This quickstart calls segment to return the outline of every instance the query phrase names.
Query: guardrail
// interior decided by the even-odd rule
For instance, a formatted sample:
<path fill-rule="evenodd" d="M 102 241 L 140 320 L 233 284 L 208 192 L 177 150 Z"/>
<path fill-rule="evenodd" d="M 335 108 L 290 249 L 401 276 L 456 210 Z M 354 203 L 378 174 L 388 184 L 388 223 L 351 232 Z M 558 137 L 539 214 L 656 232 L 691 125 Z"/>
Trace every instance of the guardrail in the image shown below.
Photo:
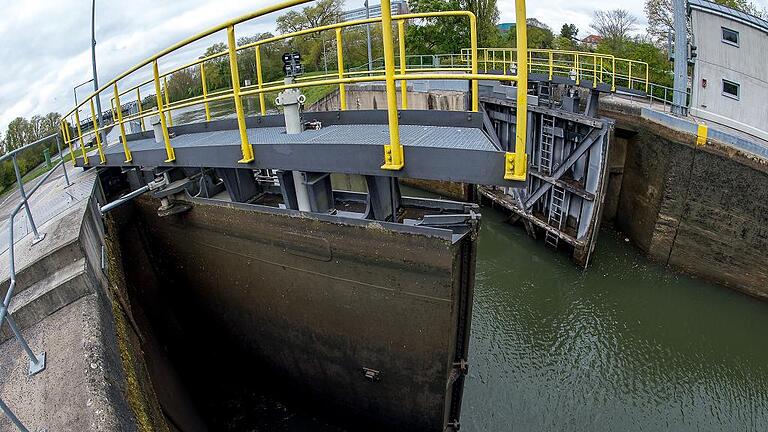
<path fill-rule="evenodd" d="M 527 67 L 522 68 L 518 74 L 492 75 L 478 73 L 477 25 L 475 15 L 467 11 L 444 11 L 406 14 L 391 16 L 388 0 L 382 0 L 382 17 L 342 22 L 281 35 L 237 47 L 235 36 L 235 25 L 278 11 L 307 3 L 312 0 L 288 0 L 229 21 L 186 39 L 154 55 L 111 80 L 86 98 L 63 117 L 61 128 L 72 155 L 72 162 L 77 163 L 73 146 L 79 143 L 84 166 L 91 164 L 84 146 L 86 137 L 80 125 L 80 108 L 90 106 L 93 130 L 88 133 L 88 140 L 95 139 L 100 163 L 106 162 L 100 134 L 108 125 L 99 125 L 94 113 L 93 100 L 104 92 L 111 92 L 115 106 L 122 106 L 121 99 L 135 97 L 138 102 L 138 113 L 124 117 L 121 109 L 115 111 L 117 117 L 114 123 L 119 129 L 126 164 L 131 163 L 132 158 L 125 131 L 125 122 L 139 120 L 144 128 L 144 119 L 150 116 L 159 116 L 168 165 L 174 163 L 176 158 L 167 128 L 173 125 L 172 111 L 196 105 L 204 105 L 206 120 L 210 120 L 210 102 L 233 99 L 240 134 L 242 157 L 238 162 L 248 165 L 254 161 L 253 146 L 248 142 L 242 98 L 246 96 L 258 96 L 261 115 L 266 114 L 265 94 L 292 88 L 332 85 L 339 85 L 341 111 L 347 108 L 344 88 L 346 84 L 368 82 L 384 82 L 386 89 L 390 144 L 384 145 L 384 170 L 401 170 L 405 162 L 399 137 L 396 89 L 396 82 L 401 81 L 401 91 L 405 94 L 406 80 L 441 79 L 466 80 L 471 81 L 472 111 L 478 111 L 478 79 L 502 79 L 508 81 L 519 81 L 518 106 L 527 106 Z M 332 74 L 301 77 L 293 83 L 273 82 L 264 83 L 262 77 L 261 46 L 277 41 L 330 30 L 336 31 L 338 71 Z M 446 67 L 424 68 L 409 68 L 405 51 L 406 37 L 404 25 L 407 20 L 464 16 L 469 21 L 470 41 L 468 68 L 459 69 Z M 344 29 L 367 24 L 380 24 L 382 31 L 384 62 L 384 72 L 352 71 L 345 68 L 342 42 Z M 196 60 L 161 74 L 159 60 L 185 46 L 220 31 L 227 32 L 227 51 Z M 200 67 L 203 95 L 171 102 L 167 90 L 167 77 L 174 73 L 190 67 Z M 524 180 L 526 176 L 525 141 L 527 115 L 523 109 L 518 113 L 515 151 L 506 153 L 504 178 L 511 180 Z M 220 57 L 228 58 L 231 71 L 230 78 L 231 88 L 208 93 L 205 75 L 205 63 Z M 240 81 L 237 58 L 244 50 L 253 48 L 255 52 L 257 84 L 245 86 Z M 518 49 L 525 52 L 527 48 L 525 0 L 516 0 L 517 26 Z M 120 89 L 119 84 L 127 79 L 137 81 L 135 73 L 146 66 L 152 66 L 152 77 L 126 89 Z M 141 105 L 141 87 L 153 85 L 156 107 L 145 111 Z M 400 63 L 396 65 L 393 32 L 393 20 L 397 26 Z M 402 109 L 407 109 L 407 98 L 402 98 Z M 73 131 L 69 124 L 75 125 Z"/>
<path fill-rule="evenodd" d="M 591 81 L 594 88 L 599 84 L 607 84 L 611 86 L 611 91 L 615 92 L 618 86 L 648 92 L 650 83 L 649 78 L 650 72 L 648 63 L 640 61 L 614 57 L 613 55 L 588 52 L 544 49 L 529 49 L 526 61 L 529 73 L 548 75 L 550 80 L 555 76 L 563 76 L 574 80 L 578 86 L 581 81 Z M 516 69 L 519 62 L 516 48 L 479 48 L 479 62 L 484 72 L 501 70 L 505 73 Z M 465 48 L 461 55 L 466 58 L 469 53 Z"/>
<path fill-rule="evenodd" d="M 14 218 L 23 206 L 33 234 L 33 244 L 42 241 L 45 236 L 40 234 L 34 221 L 28 200 L 53 173 L 60 165 L 63 169 L 66 185 L 70 185 L 62 152 L 61 140 L 59 134 L 53 134 L 42 139 L 26 145 L 3 155 L 0 159 L 0 163 L 11 158 L 13 164 L 21 200 L 8 217 L 9 286 L 0 306 L 0 328 L 4 321 L 7 322 L 14 336 L 18 340 L 30 361 L 28 375 L 31 376 L 45 370 L 46 356 L 45 352 L 38 354 L 34 353 L 22 335 L 8 311 L 16 285 L 15 259 L 14 252 Z M 24 187 L 17 160 L 17 155 L 21 152 L 52 140 L 56 139 L 60 162 L 50 169 L 27 194 Z M 7 405 L 0 398 L 0 408 L 20 431 L 28 432 L 28 430 Z"/>

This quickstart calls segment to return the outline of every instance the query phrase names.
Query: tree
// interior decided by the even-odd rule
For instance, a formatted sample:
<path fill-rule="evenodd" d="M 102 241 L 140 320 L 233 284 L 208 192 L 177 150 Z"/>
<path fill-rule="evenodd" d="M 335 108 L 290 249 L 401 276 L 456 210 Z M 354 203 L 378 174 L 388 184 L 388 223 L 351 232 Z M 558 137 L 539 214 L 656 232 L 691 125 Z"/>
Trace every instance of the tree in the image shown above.
<path fill-rule="evenodd" d="M 499 13 L 496 0 L 459 0 L 458 5 L 461 10 L 466 10 L 475 14 L 477 21 L 478 44 L 482 47 L 494 46 L 499 39 L 499 32 L 495 25 L 498 23 Z"/>
<path fill-rule="evenodd" d="M 412 21 L 408 26 L 406 40 L 410 51 L 415 54 L 456 53 L 470 46 L 469 28 L 465 19 L 454 17 L 438 17 L 436 18 L 429 18 Z M 460 8 L 458 0 L 413 0 L 408 3 L 414 13 L 456 10 Z"/>
<path fill-rule="evenodd" d="M 298 11 L 290 11 L 276 18 L 277 30 L 284 34 L 336 23 L 341 20 L 343 0 L 319 0 L 319 1 Z M 298 51 L 302 54 L 302 61 L 306 67 L 319 70 L 323 63 L 323 54 L 326 42 L 334 40 L 335 32 L 312 33 L 299 37 L 293 38 L 288 42 L 291 49 Z"/>
<path fill-rule="evenodd" d="M 621 41 L 629 39 L 630 33 L 635 27 L 638 19 L 626 10 L 622 9 L 605 10 L 599 10 L 594 12 L 591 27 L 605 40 L 611 40 L 615 42 Z"/>
<path fill-rule="evenodd" d="M 645 0 L 644 9 L 648 19 L 648 27 L 647 31 L 659 42 L 666 39 L 668 33 L 673 31 L 674 24 L 673 15 L 673 0 Z M 748 0 L 712 0 L 713 2 L 764 18 L 768 17 L 768 12 L 764 9 L 760 9 Z"/>
<path fill-rule="evenodd" d="M 34 136 L 32 124 L 26 119 L 22 117 L 17 117 L 8 124 L 6 135 L 6 151 L 8 152 L 21 147 L 26 144 L 34 141 Z"/>
<path fill-rule="evenodd" d="M 565 23 L 561 28 L 559 36 L 565 39 L 572 41 L 576 39 L 578 32 L 578 27 L 574 24 L 569 24 Z"/>
<path fill-rule="evenodd" d="M 546 49 L 554 47 L 554 35 L 551 28 L 536 18 L 527 18 L 527 38 L 528 48 L 535 49 Z M 505 42 L 508 47 L 516 47 L 517 34 L 516 33 L 516 27 L 514 24 L 507 33 Z"/>

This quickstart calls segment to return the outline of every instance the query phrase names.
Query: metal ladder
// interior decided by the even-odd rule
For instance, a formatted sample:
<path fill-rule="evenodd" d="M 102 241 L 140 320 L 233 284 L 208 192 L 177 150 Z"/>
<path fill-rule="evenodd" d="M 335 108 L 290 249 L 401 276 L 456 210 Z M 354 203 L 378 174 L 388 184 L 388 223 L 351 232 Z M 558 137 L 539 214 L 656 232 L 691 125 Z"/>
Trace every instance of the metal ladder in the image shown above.
<path fill-rule="evenodd" d="M 551 97 L 551 92 L 552 88 L 550 82 L 538 82 L 538 102 L 539 106 L 551 107 L 552 102 Z"/>
<path fill-rule="evenodd" d="M 552 171 L 553 165 L 554 132 L 555 122 L 555 117 L 546 114 L 542 115 L 540 139 L 539 171 L 545 175 L 550 175 Z"/>
<path fill-rule="evenodd" d="M 566 208 L 565 197 L 566 199 L 565 189 L 557 185 L 553 185 L 551 190 L 549 210 L 548 225 L 555 228 L 559 231 L 562 229 L 566 213 Z M 550 246 L 556 249 L 558 245 L 560 237 L 546 230 L 545 239 L 545 243 Z"/>

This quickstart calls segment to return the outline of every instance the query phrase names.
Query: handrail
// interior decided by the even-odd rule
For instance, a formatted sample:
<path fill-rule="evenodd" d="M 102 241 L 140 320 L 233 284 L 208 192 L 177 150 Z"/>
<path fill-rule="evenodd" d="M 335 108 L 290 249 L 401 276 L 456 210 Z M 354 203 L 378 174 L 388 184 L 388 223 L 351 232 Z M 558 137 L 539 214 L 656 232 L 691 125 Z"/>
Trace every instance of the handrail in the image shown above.
<path fill-rule="evenodd" d="M 92 130 L 83 133 L 79 119 L 79 110 L 104 91 L 111 90 L 113 110 L 112 127 L 117 126 L 125 155 L 125 164 L 132 160 L 124 126 L 124 122 L 140 120 L 144 131 L 144 118 L 158 116 L 167 157 L 165 163 L 175 163 L 175 154 L 168 131 L 173 125 L 172 111 L 195 105 L 204 105 L 206 120 L 210 120 L 209 104 L 214 101 L 234 99 L 243 158 L 238 162 L 248 164 L 254 162 L 253 147 L 248 141 L 242 97 L 258 95 L 261 115 L 266 114 L 265 94 L 286 89 L 326 85 L 338 85 L 340 94 L 340 110 L 346 109 L 345 85 L 360 82 L 384 82 L 386 87 L 390 143 L 384 146 L 384 163 L 381 168 L 387 170 L 400 170 L 404 165 L 403 150 L 399 138 L 396 87 L 396 81 L 401 81 L 401 109 L 408 108 L 405 93 L 406 81 L 414 79 L 435 79 L 468 80 L 470 84 L 472 112 L 479 110 L 478 79 L 494 79 L 493 75 L 478 74 L 477 23 L 475 15 L 468 11 L 444 11 L 412 13 L 392 16 L 388 6 L 389 0 L 382 0 L 382 13 L 380 17 L 341 22 L 279 35 L 237 46 L 234 31 L 235 25 L 282 9 L 308 3 L 312 0 L 287 0 L 228 21 L 176 43 L 141 62 L 109 81 L 78 104 L 62 118 L 62 131 L 66 145 L 70 146 L 73 164 L 78 160 L 72 144 L 80 143 L 83 165 L 89 165 L 88 156 L 84 148 L 86 136 L 95 140 L 100 163 L 106 163 L 103 147 L 101 136 L 110 125 L 100 123 L 91 115 Z M 303 77 L 288 85 L 279 81 L 263 83 L 260 46 L 277 41 L 330 30 L 336 32 L 338 71 L 319 76 Z M 465 17 L 469 19 L 470 43 L 466 67 L 449 67 L 413 68 L 408 66 L 405 54 L 405 35 L 403 23 L 407 20 L 442 17 Z M 342 30 L 352 26 L 381 24 L 384 49 L 384 74 L 348 70 L 345 66 L 342 45 Z M 191 43 L 222 30 L 227 30 L 227 50 L 209 55 L 160 73 L 158 61 L 167 55 Z M 203 94 L 176 101 L 170 100 L 167 82 L 167 76 L 191 67 L 200 67 Z M 229 56 L 231 88 L 209 92 L 205 80 L 205 62 Z M 512 160 L 505 162 L 505 179 L 525 180 L 526 168 L 523 158 L 525 151 L 526 128 L 520 126 Z M 241 87 L 237 60 L 239 52 L 251 48 L 255 48 L 257 84 Z M 153 77 L 125 89 L 119 89 L 119 81 L 150 64 Z M 141 87 L 154 83 L 156 106 L 152 109 L 142 108 Z M 123 116 L 122 96 L 132 97 L 135 90 L 138 113 Z M 392 25 L 397 24 L 399 35 L 399 69 L 396 65 Z M 525 22 L 525 0 L 516 0 L 517 18 L 521 23 Z M 518 75 L 505 74 L 494 78 L 510 81 L 523 81 Z M 517 100 L 525 101 L 527 84 L 520 83 Z M 73 115 L 77 129 L 73 132 L 68 123 Z M 518 35 L 525 35 L 525 25 L 518 27 Z M 525 51 L 528 43 L 521 43 L 517 48 Z M 518 125 L 526 123 L 523 115 Z M 519 75 L 527 76 L 524 70 Z"/>
<path fill-rule="evenodd" d="M 626 84 L 625 87 L 632 89 L 641 89 L 647 93 L 650 85 L 650 68 L 647 62 L 621 58 L 608 54 L 567 50 L 535 49 L 528 49 L 528 71 L 546 74 L 551 80 L 554 75 L 569 76 L 578 84 L 584 79 L 591 80 L 594 88 L 598 83 L 611 85 L 611 91 L 616 91 L 617 85 Z M 501 69 L 505 71 L 516 64 L 517 48 L 478 48 L 484 71 Z M 462 56 L 466 55 L 468 49 L 462 49 Z M 501 60 L 497 57 L 501 53 Z"/>
<path fill-rule="evenodd" d="M 45 352 L 38 354 L 34 353 L 25 339 L 8 311 L 16 285 L 14 230 L 14 219 L 23 206 L 34 235 L 33 244 L 43 240 L 46 235 L 40 235 L 35 224 L 28 200 L 53 173 L 60 166 L 62 167 L 67 187 L 70 185 L 63 156 L 60 137 L 57 133 L 48 136 L 7 153 L 0 158 L 0 162 L 11 159 L 13 164 L 21 200 L 11 212 L 8 218 L 8 232 L 9 244 L 8 248 L 9 264 L 9 285 L 0 307 L 0 328 L 5 320 L 15 337 L 20 343 L 26 354 L 29 358 L 30 364 L 28 375 L 33 375 L 45 369 L 46 359 Z M 60 161 L 46 173 L 28 193 L 25 191 L 22 177 L 18 166 L 17 157 L 18 153 L 49 141 L 54 138 L 56 139 Z M 29 431 L 8 406 L 0 398 L 0 409 L 20 431 L 27 432 Z"/>

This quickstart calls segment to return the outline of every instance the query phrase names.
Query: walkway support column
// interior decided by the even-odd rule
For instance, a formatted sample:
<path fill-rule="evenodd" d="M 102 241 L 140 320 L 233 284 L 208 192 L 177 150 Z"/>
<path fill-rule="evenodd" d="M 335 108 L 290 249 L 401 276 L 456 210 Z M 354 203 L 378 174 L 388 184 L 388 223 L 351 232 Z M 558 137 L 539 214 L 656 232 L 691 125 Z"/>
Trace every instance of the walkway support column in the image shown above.
<path fill-rule="evenodd" d="M 527 33 L 527 26 L 525 4 L 525 0 L 516 0 L 516 26 L 517 48 L 517 89 L 515 139 L 515 145 L 514 152 L 506 152 L 504 179 L 509 180 L 525 181 L 527 172 L 526 138 L 527 134 L 527 98 L 528 76 Z"/>
<path fill-rule="evenodd" d="M 403 148 L 400 142 L 399 135 L 399 128 L 396 91 L 396 85 L 394 77 L 395 72 L 392 25 L 390 0 L 381 0 L 382 27 L 383 45 L 385 69 L 385 80 L 390 143 L 384 146 L 384 164 L 380 167 L 385 170 L 390 170 L 397 171 L 402 169 L 404 165 L 404 159 Z"/>
<path fill-rule="evenodd" d="M 234 99 L 241 142 L 241 147 L 243 158 L 237 162 L 242 163 L 249 163 L 254 161 L 253 149 L 249 142 L 247 135 L 244 111 L 240 94 L 240 90 L 239 71 L 237 62 L 236 43 L 234 31 L 234 26 L 230 25 L 227 29 L 228 41 L 228 48 Z"/>

